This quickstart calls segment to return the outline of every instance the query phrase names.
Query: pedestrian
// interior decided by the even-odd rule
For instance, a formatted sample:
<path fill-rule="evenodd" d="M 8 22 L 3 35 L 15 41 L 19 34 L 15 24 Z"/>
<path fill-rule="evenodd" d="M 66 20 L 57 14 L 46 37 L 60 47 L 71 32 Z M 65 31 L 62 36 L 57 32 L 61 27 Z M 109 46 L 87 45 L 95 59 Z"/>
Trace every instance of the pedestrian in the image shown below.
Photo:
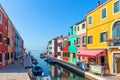
<path fill-rule="evenodd" d="M 22 58 L 22 62 L 21 63 L 22 67 L 24 67 L 24 58 Z"/>
<path fill-rule="evenodd" d="M 24 59 L 22 55 L 20 58 L 20 64 L 23 68 L 24 66 Z"/>

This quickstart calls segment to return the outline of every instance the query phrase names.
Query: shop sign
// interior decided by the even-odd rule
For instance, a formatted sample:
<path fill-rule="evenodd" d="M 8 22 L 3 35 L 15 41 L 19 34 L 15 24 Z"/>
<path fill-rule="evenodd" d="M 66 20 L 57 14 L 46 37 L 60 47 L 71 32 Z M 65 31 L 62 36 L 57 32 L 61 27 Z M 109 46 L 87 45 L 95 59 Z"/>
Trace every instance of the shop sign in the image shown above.
<path fill-rule="evenodd" d="M 95 65 L 90 65 L 90 71 L 94 73 L 103 74 L 104 73 L 103 66 Z"/>

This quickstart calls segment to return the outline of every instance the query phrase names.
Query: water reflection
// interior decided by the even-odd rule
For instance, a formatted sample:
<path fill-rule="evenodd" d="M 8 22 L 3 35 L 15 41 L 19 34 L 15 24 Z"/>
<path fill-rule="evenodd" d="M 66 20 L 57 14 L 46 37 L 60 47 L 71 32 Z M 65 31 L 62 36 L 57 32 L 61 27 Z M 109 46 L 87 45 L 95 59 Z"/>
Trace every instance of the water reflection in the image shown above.
<path fill-rule="evenodd" d="M 47 66 L 51 75 L 52 79 L 53 80 L 90 80 L 82 76 L 68 70 L 62 66 L 56 64 L 52 65 L 48 63 L 47 62 Z"/>
<path fill-rule="evenodd" d="M 41 66 L 43 70 L 44 70 L 46 75 L 50 75 L 51 76 L 51 80 L 91 80 L 86 78 L 83 76 L 79 75 L 71 70 L 71 69 L 66 68 L 57 64 L 50 64 L 44 61 L 46 60 L 43 58 L 42 60 L 37 52 L 33 52 L 30 54 L 34 55 L 35 59 L 37 59 L 39 62 L 38 66 Z"/>

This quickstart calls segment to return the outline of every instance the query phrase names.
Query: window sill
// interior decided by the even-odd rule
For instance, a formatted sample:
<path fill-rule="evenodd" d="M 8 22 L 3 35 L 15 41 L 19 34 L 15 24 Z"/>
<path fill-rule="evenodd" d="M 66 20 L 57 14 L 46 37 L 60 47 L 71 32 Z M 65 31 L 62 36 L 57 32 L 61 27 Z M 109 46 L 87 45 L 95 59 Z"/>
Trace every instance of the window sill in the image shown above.
<path fill-rule="evenodd" d="M 100 44 L 104 44 L 108 42 L 100 42 Z"/>

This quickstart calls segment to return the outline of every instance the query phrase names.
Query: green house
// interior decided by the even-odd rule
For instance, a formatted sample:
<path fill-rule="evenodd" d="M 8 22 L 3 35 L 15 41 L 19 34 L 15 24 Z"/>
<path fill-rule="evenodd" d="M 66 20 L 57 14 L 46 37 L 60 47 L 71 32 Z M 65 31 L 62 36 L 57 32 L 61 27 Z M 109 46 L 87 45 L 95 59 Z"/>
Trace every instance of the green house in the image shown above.
<path fill-rule="evenodd" d="M 76 42 L 76 37 L 77 39 L 76 33 L 77 29 L 77 25 L 75 25 L 71 27 L 70 30 L 70 34 L 68 38 L 68 43 L 69 41 L 68 47 L 68 51 L 69 53 L 68 58 L 68 62 L 75 64 L 76 64 L 77 60 L 76 55 L 77 51 Z"/>

